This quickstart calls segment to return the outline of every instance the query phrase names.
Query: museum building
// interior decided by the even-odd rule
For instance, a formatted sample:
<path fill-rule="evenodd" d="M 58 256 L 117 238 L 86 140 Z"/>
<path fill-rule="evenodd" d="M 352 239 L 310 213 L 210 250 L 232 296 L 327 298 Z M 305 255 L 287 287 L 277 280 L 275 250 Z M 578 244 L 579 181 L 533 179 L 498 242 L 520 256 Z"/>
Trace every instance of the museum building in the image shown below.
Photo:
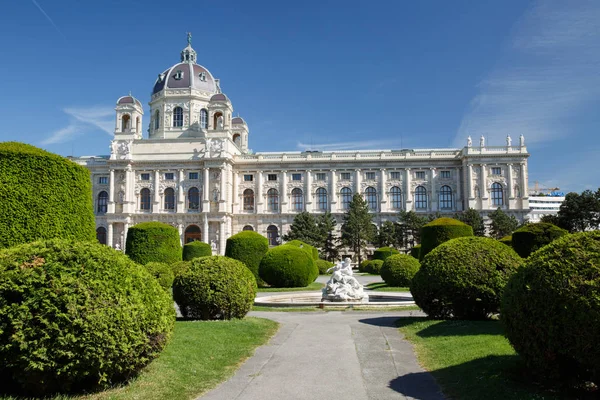
<path fill-rule="evenodd" d="M 522 221 L 529 211 L 527 161 L 529 157 L 522 134 L 516 146 L 508 136 L 505 146 L 486 146 L 482 136 L 477 147 L 468 138 L 464 148 L 345 151 L 325 151 L 249 152 L 249 125 L 240 117 L 234 117 L 232 104 L 210 71 L 197 63 L 197 55 L 188 36 L 188 45 L 182 50 L 180 62 L 159 74 L 151 94 L 148 136 L 143 138 L 143 107 L 139 100 L 130 95 L 119 98 L 116 105 L 115 134 L 110 146 L 111 156 L 75 157 L 75 161 L 91 170 L 98 241 L 119 248 L 124 246 L 128 228 L 140 222 L 161 221 L 177 227 L 183 244 L 197 239 L 216 245 L 219 253 L 223 255 L 227 237 L 243 230 L 254 230 L 268 237 L 271 245 L 278 244 L 298 213 L 305 211 L 315 214 L 331 212 L 340 224 L 354 193 L 362 194 L 374 216 L 373 221 L 378 227 L 387 220 L 396 221 L 400 209 L 429 214 L 437 212 L 450 215 L 472 207 L 486 214 L 500 208 Z"/>

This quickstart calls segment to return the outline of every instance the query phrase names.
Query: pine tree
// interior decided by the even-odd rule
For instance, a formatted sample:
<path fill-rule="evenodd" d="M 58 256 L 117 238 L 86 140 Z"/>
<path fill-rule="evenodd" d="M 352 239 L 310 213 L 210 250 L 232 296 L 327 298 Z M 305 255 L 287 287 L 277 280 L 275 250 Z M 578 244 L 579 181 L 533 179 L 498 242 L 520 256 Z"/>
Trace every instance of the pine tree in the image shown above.
<path fill-rule="evenodd" d="M 343 244 L 350 247 L 357 256 L 359 264 L 362 260 L 362 254 L 367 244 L 373 240 L 372 216 L 370 213 L 366 202 L 360 194 L 355 194 L 350 202 L 348 210 L 344 216 L 344 221 L 342 227 L 342 234 L 341 238 Z"/>
<path fill-rule="evenodd" d="M 303 212 L 296 215 L 292 224 L 291 224 L 289 232 L 282 237 L 284 241 L 300 240 L 314 247 L 321 247 L 323 241 L 320 235 L 316 220 L 312 215 L 307 212 Z"/>
<path fill-rule="evenodd" d="M 335 218 L 328 212 L 326 214 L 320 215 L 317 219 L 317 224 L 320 240 L 320 245 L 318 246 L 321 252 L 322 257 L 329 261 L 336 261 L 339 257 L 339 239 L 335 233 L 335 229 L 337 222 Z"/>
<path fill-rule="evenodd" d="M 399 225 L 399 243 L 402 247 L 411 248 L 416 244 L 420 243 L 420 230 L 422 226 L 426 224 L 428 220 L 425 216 L 421 216 L 412 211 L 405 212 L 405 210 L 400 211 L 398 221 Z"/>
<path fill-rule="evenodd" d="M 516 218 L 512 215 L 509 217 L 505 212 L 498 208 L 497 210 L 489 214 L 489 217 L 491 221 L 490 226 L 490 235 L 495 238 L 498 239 L 511 234 L 516 230 L 519 224 Z"/>
<path fill-rule="evenodd" d="M 485 236 L 485 226 L 484 221 L 479 212 L 475 209 L 469 208 L 468 210 L 461 213 L 455 215 L 455 218 L 469 225 L 473 228 L 473 232 L 475 236 L 481 236 L 481 237 Z"/>
<path fill-rule="evenodd" d="M 397 246 L 398 242 L 397 225 L 390 221 L 385 221 L 382 226 L 377 236 L 376 243 L 378 247 Z"/>

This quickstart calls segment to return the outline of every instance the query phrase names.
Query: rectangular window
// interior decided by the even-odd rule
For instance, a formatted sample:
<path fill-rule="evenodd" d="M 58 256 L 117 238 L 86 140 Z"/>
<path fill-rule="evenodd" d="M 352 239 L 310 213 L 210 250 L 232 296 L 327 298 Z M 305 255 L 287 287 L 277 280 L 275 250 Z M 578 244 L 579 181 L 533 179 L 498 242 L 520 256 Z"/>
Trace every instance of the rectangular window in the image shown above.
<path fill-rule="evenodd" d="M 165 173 L 164 177 L 166 181 L 167 180 L 174 180 L 174 173 Z"/>
<path fill-rule="evenodd" d="M 150 179 L 150 174 L 148 173 L 143 173 L 140 175 L 140 179 L 143 181 L 149 181 Z"/>
<path fill-rule="evenodd" d="M 295 181 L 301 181 L 302 179 L 302 174 L 298 173 L 293 173 L 292 176 L 292 180 Z"/>
<path fill-rule="evenodd" d="M 101 184 L 108 184 L 108 177 L 104 176 L 102 176 L 98 178 L 98 183 Z"/>
<path fill-rule="evenodd" d="M 245 182 L 249 182 L 253 181 L 253 175 L 251 174 L 245 174 L 244 176 L 244 180 Z"/>
<path fill-rule="evenodd" d="M 400 179 L 400 171 L 393 171 L 391 172 L 390 173 L 390 179 Z"/>
<path fill-rule="evenodd" d="M 416 179 L 425 179 L 425 171 L 418 171 L 415 173 Z"/>
<path fill-rule="evenodd" d="M 276 181 L 277 179 L 277 174 L 268 174 L 268 181 Z"/>
<path fill-rule="evenodd" d="M 326 173 L 316 173 L 316 180 L 319 181 L 325 181 L 326 179 Z"/>
<path fill-rule="evenodd" d="M 492 175 L 501 175 L 501 168 L 499 167 L 492 167 L 491 170 L 492 171 Z"/>
<path fill-rule="evenodd" d="M 365 178 L 368 180 L 375 180 L 375 172 L 366 172 L 365 174 Z"/>
<path fill-rule="evenodd" d="M 440 173 L 440 177 L 445 179 L 449 179 L 450 177 L 450 171 L 441 171 Z"/>
<path fill-rule="evenodd" d="M 191 180 L 198 180 L 199 178 L 199 173 L 197 172 L 191 172 L 188 174 L 188 178 Z"/>
<path fill-rule="evenodd" d="M 347 172 L 343 172 L 339 175 L 341 176 L 341 180 L 350 180 L 351 178 L 351 173 Z"/>

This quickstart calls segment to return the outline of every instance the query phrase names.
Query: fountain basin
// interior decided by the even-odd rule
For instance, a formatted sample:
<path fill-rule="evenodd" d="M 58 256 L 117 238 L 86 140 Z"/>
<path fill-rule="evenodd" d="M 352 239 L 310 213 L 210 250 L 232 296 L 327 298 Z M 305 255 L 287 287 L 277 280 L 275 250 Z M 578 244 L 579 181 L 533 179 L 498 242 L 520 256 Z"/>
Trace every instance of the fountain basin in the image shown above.
<path fill-rule="evenodd" d="M 368 302 L 356 301 L 322 301 L 322 291 L 317 292 L 312 292 L 290 293 L 265 296 L 255 298 L 254 305 L 258 306 L 275 307 L 309 307 L 311 306 L 323 308 L 333 308 L 340 307 L 345 308 L 349 306 L 383 307 L 398 306 L 410 306 L 415 304 L 412 295 L 408 292 L 367 292 L 369 296 Z"/>

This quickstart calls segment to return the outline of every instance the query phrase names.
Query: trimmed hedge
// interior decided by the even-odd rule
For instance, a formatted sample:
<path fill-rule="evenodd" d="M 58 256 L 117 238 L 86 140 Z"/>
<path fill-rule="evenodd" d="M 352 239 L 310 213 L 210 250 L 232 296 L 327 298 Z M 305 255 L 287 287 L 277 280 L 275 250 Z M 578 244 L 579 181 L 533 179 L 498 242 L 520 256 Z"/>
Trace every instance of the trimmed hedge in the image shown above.
<path fill-rule="evenodd" d="M 441 244 L 453 238 L 473 236 L 473 227 L 453 218 L 447 218 L 439 218 L 425 225 L 421 229 L 421 246 L 419 255 L 419 259 L 422 260 L 428 253 Z"/>
<path fill-rule="evenodd" d="M 171 269 L 173 273 L 174 277 L 176 277 L 191 266 L 191 261 L 181 261 L 174 263 L 171 265 Z"/>
<path fill-rule="evenodd" d="M 600 384 L 600 347 L 597 342 L 600 335 L 600 230 L 563 236 L 530 255 L 525 264 L 510 280 L 505 290 L 502 302 L 501 315 L 507 338 L 532 371 L 543 378 L 567 380 L 590 381 Z"/>
<path fill-rule="evenodd" d="M 334 263 L 324 260 L 320 259 L 319 258 L 316 262 L 317 267 L 320 275 L 324 275 L 327 274 L 327 270 L 335 265 L 334 264 Z"/>
<path fill-rule="evenodd" d="M 380 260 L 384 261 L 389 257 L 396 254 L 400 254 L 398 250 L 390 247 L 383 247 L 374 251 L 373 255 L 373 259 Z"/>
<path fill-rule="evenodd" d="M 450 240 L 433 249 L 421 262 L 421 267 L 412 280 L 410 288 L 416 303 L 423 311 L 433 318 L 485 319 L 492 313 L 498 312 L 501 297 L 507 281 L 522 264 L 523 260 L 510 248 L 494 239 L 481 237 L 462 237 Z"/>
<path fill-rule="evenodd" d="M 140 264 L 144 265 L 150 262 L 161 262 L 171 264 L 178 261 L 182 261 L 182 251 L 178 229 L 168 224 L 157 222 L 143 222 L 135 225 L 129 228 L 126 241 L 126 249 L 125 253 L 134 261 Z"/>
<path fill-rule="evenodd" d="M 419 244 L 420 245 L 415 245 L 410 251 L 410 255 L 418 260 L 420 259 L 420 253 L 421 245 Z"/>
<path fill-rule="evenodd" d="M 383 265 L 384 261 L 378 259 L 376 260 L 371 260 L 367 263 L 365 268 L 367 273 L 378 275 L 380 274 L 382 265 Z"/>
<path fill-rule="evenodd" d="M 212 250 L 210 245 L 206 243 L 199 241 L 192 241 L 194 242 L 186 243 L 183 247 L 183 251 L 182 255 L 183 261 L 190 261 L 195 258 L 208 256 L 212 256 Z"/>
<path fill-rule="evenodd" d="M 413 277 L 418 271 L 420 267 L 419 261 L 415 258 L 409 255 L 402 254 L 398 254 L 389 257 L 384 261 L 381 270 L 381 276 L 388 286 L 405 287 L 409 287 Z"/>
<path fill-rule="evenodd" d="M 369 263 L 371 260 L 366 259 L 362 261 L 361 262 L 358 268 L 359 272 L 363 273 L 367 273 L 367 267 Z"/>
<path fill-rule="evenodd" d="M 191 261 L 191 266 L 176 277 L 173 287 L 173 296 L 180 308 L 182 315 L 187 318 L 207 320 L 219 320 L 237 318 L 242 318 L 250 311 L 256 295 L 257 288 L 256 279 L 249 269 L 240 261 L 222 256 L 209 256 L 195 259 Z"/>
<path fill-rule="evenodd" d="M 13 391 L 30 396 L 42 396 L 56 392 L 74 392 L 94 390 L 131 378 L 160 353 L 172 334 L 175 318 L 172 298 L 142 266 L 138 265 L 120 252 L 101 244 L 54 239 L 26 244 L 0 251 L 0 361 L 0 374 L 3 378 L 3 384 L 13 383 L 14 387 L 3 387 L 3 391 Z"/>
<path fill-rule="evenodd" d="M 269 249 L 269 243 L 267 238 L 254 231 L 242 231 L 228 238 L 226 244 L 225 256 L 238 260 L 244 263 L 249 270 L 253 273 L 257 280 L 259 279 L 259 270 L 260 262 Z"/>
<path fill-rule="evenodd" d="M 61 238 L 88 241 L 95 241 L 95 223 L 90 174 L 87 169 L 65 158 L 27 144 L 12 142 L 2 142 L 0 146 L 0 248 L 13 246 L 42 239 Z"/>
<path fill-rule="evenodd" d="M 498 239 L 499 241 L 500 242 L 508 246 L 512 247 L 512 236 L 510 235 L 506 236 L 505 236 L 500 239 Z"/>
<path fill-rule="evenodd" d="M 315 261 L 319 259 L 318 251 L 315 247 L 308 244 L 300 240 L 296 239 L 285 243 L 285 245 L 289 245 L 302 248 L 310 254 L 311 256 Z"/>
<path fill-rule="evenodd" d="M 532 253 L 538 249 L 548 244 L 562 236 L 567 235 L 569 232 L 552 224 L 540 222 L 528 224 L 513 232 L 512 237 L 512 247 L 521 257 L 526 258 Z"/>
<path fill-rule="evenodd" d="M 308 252 L 298 247 L 286 245 L 282 245 L 270 249 L 260 263 L 260 277 L 269 285 L 275 287 L 307 287 L 314 279 L 314 270 L 316 266 L 314 261 Z"/>
<path fill-rule="evenodd" d="M 166 290 L 168 290 L 172 287 L 174 279 L 174 273 L 172 269 L 169 265 L 165 263 L 155 262 L 150 262 L 145 265 L 145 267 L 151 275 L 155 277 L 160 285 Z"/>

